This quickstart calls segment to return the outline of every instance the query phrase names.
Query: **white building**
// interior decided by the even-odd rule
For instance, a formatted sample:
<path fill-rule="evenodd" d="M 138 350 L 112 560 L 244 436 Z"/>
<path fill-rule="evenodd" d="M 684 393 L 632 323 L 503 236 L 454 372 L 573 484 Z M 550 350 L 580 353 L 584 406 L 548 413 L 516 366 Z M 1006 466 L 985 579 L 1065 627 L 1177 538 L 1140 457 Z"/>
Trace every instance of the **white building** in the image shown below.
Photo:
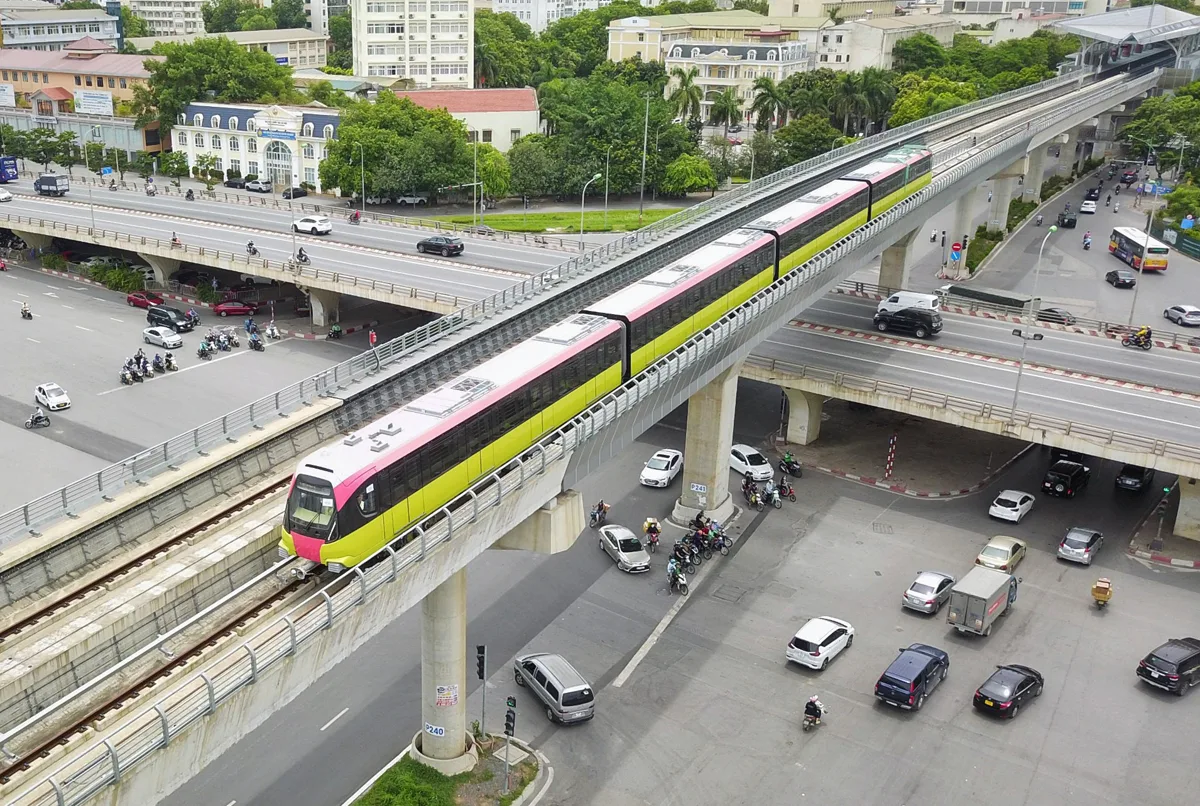
<path fill-rule="evenodd" d="M 211 155 L 216 158 L 216 167 L 222 171 L 235 171 L 243 177 L 253 175 L 270 179 L 277 186 L 283 188 L 308 184 L 320 191 L 319 164 L 328 154 L 328 143 L 335 138 L 339 121 L 338 110 L 316 107 L 291 107 L 274 105 L 193 103 L 189 105 L 172 130 L 173 149 L 187 155 L 189 166 L 194 166 L 199 155 Z"/>
<path fill-rule="evenodd" d="M 1014 11 L 1024 11 L 1028 14 L 1062 14 L 1075 17 L 1104 13 L 1129 3 L 1118 0 L 943 0 L 942 13 L 959 17 L 964 24 L 973 23 L 986 24 L 1011 17 Z"/>
<path fill-rule="evenodd" d="M 292 29 L 228 32 L 218 34 L 196 33 L 191 35 L 129 38 L 128 42 L 139 51 L 150 51 L 156 43 L 172 43 L 187 44 L 205 37 L 224 37 L 252 51 L 261 50 L 270 53 L 277 63 L 297 68 L 320 68 L 327 65 L 327 58 L 329 37 L 306 28 Z"/>
<path fill-rule="evenodd" d="M 959 20 L 943 15 L 922 15 L 894 16 L 851 20 L 821 32 L 821 39 L 817 51 L 817 66 L 850 71 L 858 71 L 869 67 L 892 69 L 894 62 L 893 51 L 897 42 L 920 33 L 929 34 L 945 47 L 952 46 L 954 35 L 960 31 Z"/>
<path fill-rule="evenodd" d="M 542 132 L 536 89 L 519 88 L 397 91 L 397 97 L 406 98 L 426 109 L 444 109 L 452 116 L 467 125 L 469 140 L 492 144 L 500 152 L 507 152 L 515 141 L 526 135 Z"/>
<path fill-rule="evenodd" d="M 129 7 L 132 12 L 146 21 L 152 36 L 169 36 L 201 33 L 205 32 L 202 9 L 209 0 L 122 0 L 122 5 Z"/>
<path fill-rule="evenodd" d="M 118 48 L 117 19 L 99 9 L 82 10 L 0 10 L 0 27 L 3 33 L 3 47 L 8 48 L 49 51 L 61 50 L 64 46 L 87 36 Z"/>
<path fill-rule="evenodd" d="M 471 0 L 352 0 L 353 18 L 353 71 L 355 75 L 367 77 L 382 76 L 411 79 L 418 88 L 469 88 L 473 86 L 474 18 Z"/>
<path fill-rule="evenodd" d="M 329 0 L 304 0 L 303 8 L 307 20 L 306 27 L 315 33 L 322 35 L 327 35 L 329 31 L 329 18 L 331 13 L 331 5 Z M 337 13 L 343 12 L 347 9 L 346 0 L 337 0 L 339 4 Z"/>
<path fill-rule="evenodd" d="M 1055 22 L 1070 18 L 1065 14 L 1042 14 L 1034 13 L 1027 9 L 1013 10 L 1011 18 L 999 20 L 995 25 L 990 40 L 984 44 L 992 44 L 1014 39 L 1026 38 L 1038 30 L 1052 26 Z"/>

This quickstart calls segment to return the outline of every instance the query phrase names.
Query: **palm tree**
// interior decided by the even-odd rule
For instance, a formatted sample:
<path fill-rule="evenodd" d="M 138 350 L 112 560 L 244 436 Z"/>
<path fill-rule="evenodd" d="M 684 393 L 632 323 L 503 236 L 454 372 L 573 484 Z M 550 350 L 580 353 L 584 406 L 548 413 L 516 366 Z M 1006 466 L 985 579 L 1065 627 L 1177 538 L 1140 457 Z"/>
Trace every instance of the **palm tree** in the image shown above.
<path fill-rule="evenodd" d="M 834 90 L 832 101 L 833 112 L 843 118 L 843 125 L 842 129 L 844 136 L 849 133 L 851 119 L 857 119 L 869 112 L 869 103 L 861 87 L 859 77 L 852 73 L 845 73 L 840 78 Z"/>
<path fill-rule="evenodd" d="M 476 71 L 477 87 L 485 87 L 493 85 L 496 81 L 499 70 L 499 61 L 493 49 L 485 42 L 480 39 L 478 32 L 475 33 L 474 58 Z"/>
<path fill-rule="evenodd" d="M 698 68 L 693 66 L 684 71 L 681 67 L 672 68 L 671 77 L 679 82 L 671 94 L 668 101 L 674 106 L 677 115 L 682 118 L 698 118 L 701 112 L 704 93 L 703 88 L 695 82 L 699 74 Z"/>
<path fill-rule="evenodd" d="M 710 122 L 715 125 L 723 125 L 725 138 L 728 139 L 729 126 L 740 122 L 742 115 L 741 103 L 733 87 L 728 87 L 714 98 L 710 110 L 711 115 Z"/>
<path fill-rule="evenodd" d="M 779 126 L 785 125 L 789 108 L 789 98 L 771 76 L 762 76 L 754 80 L 752 87 L 755 94 L 751 106 L 751 113 L 756 116 L 760 124 L 765 120 L 768 135 L 770 134 L 771 124 L 776 121 Z"/>
<path fill-rule="evenodd" d="M 827 10 L 828 18 L 834 25 L 843 25 L 844 19 L 841 14 L 842 9 L 841 5 L 831 7 Z"/>
<path fill-rule="evenodd" d="M 815 89 L 798 89 L 791 94 L 789 108 L 790 113 L 793 118 L 798 118 L 808 114 L 817 114 L 825 116 L 829 116 L 828 102 L 823 93 Z"/>
<path fill-rule="evenodd" d="M 859 88 L 867 102 L 869 118 L 874 121 L 882 120 L 885 130 L 889 112 L 896 97 L 896 89 L 887 71 L 872 66 L 861 71 L 859 75 Z"/>

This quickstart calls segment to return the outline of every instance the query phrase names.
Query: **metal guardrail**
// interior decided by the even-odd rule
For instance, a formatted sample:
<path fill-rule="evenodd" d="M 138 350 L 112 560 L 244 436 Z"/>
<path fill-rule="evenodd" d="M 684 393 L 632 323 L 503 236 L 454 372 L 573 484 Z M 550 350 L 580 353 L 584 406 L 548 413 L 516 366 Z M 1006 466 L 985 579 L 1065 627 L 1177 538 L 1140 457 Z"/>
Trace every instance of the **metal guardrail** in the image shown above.
<path fill-rule="evenodd" d="M 473 305 L 442 317 L 363 354 L 208 423 L 0 515 L 0 547 L 14 541 L 48 521 L 71 514 L 103 497 L 110 497 L 124 487 L 195 457 L 199 453 L 308 402 L 312 397 L 344 385 L 478 319 L 496 314 L 670 231 L 744 201 L 748 197 L 846 157 L 893 142 L 900 142 L 932 125 L 1021 97 L 1032 96 L 1081 83 L 1078 75 L 1054 79 L 960 107 L 851 144 L 744 185 L 719 198 L 711 199 L 517 284 Z M 966 146 L 953 150 L 959 154 Z"/>
<path fill-rule="evenodd" d="M 831 384 L 856 391 L 896 398 L 978 417 L 1011 422 L 1015 425 L 1072 436 L 1130 451 L 1200 463 L 1200 446 L 1170 442 L 1010 408 L 882 380 L 774 359 L 750 356 L 746 363 L 774 372 L 784 372 L 798 377 Z"/>
<path fill-rule="evenodd" d="M 926 187 L 838 242 L 728 314 L 667 357 L 605 397 L 500 470 L 483 479 L 425 521 L 427 528 L 412 527 L 377 553 L 378 563 L 366 562 L 349 571 L 350 585 L 339 579 L 329 583 L 284 616 L 250 636 L 239 652 L 215 661 L 102 741 L 102 745 L 64 763 L 54 774 L 17 796 L 11 806 L 76 806 L 116 781 L 127 771 L 165 746 L 190 726 L 212 714 L 237 691 L 258 681 L 264 672 L 298 652 L 338 621 L 339 616 L 355 610 L 382 588 L 398 581 L 400 572 L 422 561 L 487 511 L 522 493 L 528 477 L 544 474 L 548 467 L 620 420 L 630 410 L 737 337 L 770 309 L 793 305 L 797 299 L 821 287 L 825 271 L 858 250 L 877 247 L 876 236 L 933 200 L 939 193 L 993 160 L 985 142 Z M 1159 441 L 1046 418 L 1075 434 L 1099 433 L 1107 440 L 1132 445 L 1131 450 L 1143 450 Z M 1015 126 L 988 139 L 1001 142 L 1022 131 L 1042 131 L 1056 117 L 1093 102 L 1086 99 L 1039 118 L 1037 127 Z M 1200 460 L 1200 448 L 1161 443 L 1163 451 L 1187 450 L 1186 457 Z M 1014 412 L 1024 420 L 1041 416 Z M 884 382 L 862 379 L 878 388 Z"/>

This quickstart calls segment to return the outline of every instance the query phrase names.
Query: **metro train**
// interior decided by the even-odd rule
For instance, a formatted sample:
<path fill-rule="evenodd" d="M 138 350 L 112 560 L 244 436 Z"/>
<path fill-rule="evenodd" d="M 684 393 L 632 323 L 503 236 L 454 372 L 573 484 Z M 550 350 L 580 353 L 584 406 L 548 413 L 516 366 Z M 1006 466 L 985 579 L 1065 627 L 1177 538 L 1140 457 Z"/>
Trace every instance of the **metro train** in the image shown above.
<path fill-rule="evenodd" d="M 497 470 L 612 391 L 784 275 L 931 182 L 932 153 L 922 145 L 901 146 L 685 256 L 520 343 L 334 443 L 302 458 L 291 482 L 279 546 L 281 557 L 298 556 L 339 572 L 355 565 L 462 493 L 475 480 Z"/>

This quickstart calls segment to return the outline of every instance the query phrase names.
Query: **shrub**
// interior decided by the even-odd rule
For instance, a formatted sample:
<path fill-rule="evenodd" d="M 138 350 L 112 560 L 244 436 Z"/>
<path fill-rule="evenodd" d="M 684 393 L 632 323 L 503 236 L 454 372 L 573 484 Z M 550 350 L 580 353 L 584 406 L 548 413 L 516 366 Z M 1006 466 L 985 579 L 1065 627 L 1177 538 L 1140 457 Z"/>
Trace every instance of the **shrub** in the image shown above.
<path fill-rule="evenodd" d="M 976 231 L 974 238 L 969 242 L 966 260 L 968 271 L 973 274 L 983 260 L 1000 242 L 1004 236 L 1003 232 L 987 230 L 985 226 L 981 224 Z"/>
<path fill-rule="evenodd" d="M 1044 181 L 1040 189 L 1039 193 L 1041 200 L 1046 200 L 1070 183 L 1070 178 L 1055 175 Z"/>
<path fill-rule="evenodd" d="M 226 178 L 231 180 L 240 178 L 241 174 L 240 170 L 235 169 L 231 168 L 226 171 Z"/>
<path fill-rule="evenodd" d="M 196 287 L 196 296 L 202 302 L 212 304 L 221 301 L 222 293 L 212 288 L 210 284 L 202 284 Z"/>
<path fill-rule="evenodd" d="M 258 179 L 258 174 L 246 174 L 244 178 L 248 181 L 253 181 Z"/>
<path fill-rule="evenodd" d="M 1014 199 L 1010 201 L 1006 225 L 1007 231 L 1011 232 L 1038 207 L 1037 203 L 1033 202 L 1026 202 L 1019 199 Z"/>
<path fill-rule="evenodd" d="M 54 253 L 48 253 L 42 255 L 40 259 L 41 265 L 45 268 L 53 270 L 64 271 L 67 269 L 67 261 L 60 254 Z"/>

